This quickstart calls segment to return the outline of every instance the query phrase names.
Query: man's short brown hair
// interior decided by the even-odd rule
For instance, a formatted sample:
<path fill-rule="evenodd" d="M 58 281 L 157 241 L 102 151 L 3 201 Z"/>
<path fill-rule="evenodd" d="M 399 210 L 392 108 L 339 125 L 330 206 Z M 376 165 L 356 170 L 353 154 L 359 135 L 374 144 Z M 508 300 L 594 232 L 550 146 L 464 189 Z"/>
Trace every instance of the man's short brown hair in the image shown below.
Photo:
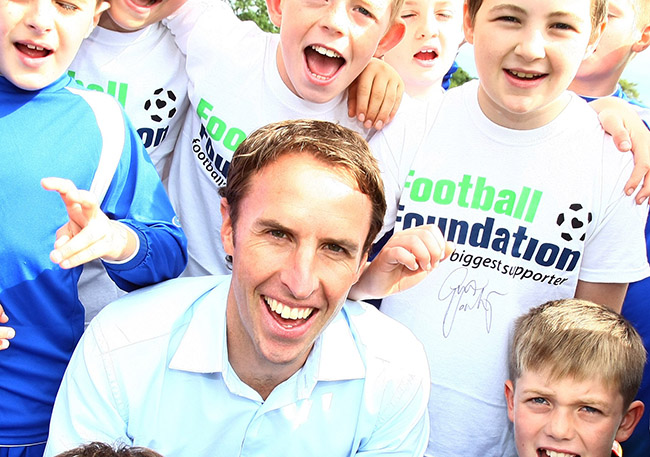
<path fill-rule="evenodd" d="M 577 299 L 566 299 L 548 302 L 531 310 L 516 321 L 510 353 L 509 370 L 509 378 L 514 384 L 524 371 L 531 370 L 540 373 L 546 373 L 554 380 L 570 377 L 580 381 L 591 379 L 600 379 L 604 384 L 617 389 L 622 394 L 625 409 L 629 406 L 638 392 L 646 360 L 646 353 L 640 336 L 631 324 L 619 314 L 604 306 Z"/>
<path fill-rule="evenodd" d="M 251 177 L 284 154 L 293 153 L 307 153 L 333 167 L 342 168 L 354 179 L 360 191 L 370 199 L 372 206 L 370 229 L 364 245 L 364 252 L 368 251 L 374 239 L 381 229 L 386 206 L 382 180 L 376 161 L 371 152 L 366 141 L 358 134 L 349 129 L 327 121 L 309 120 L 292 120 L 269 124 L 250 134 L 239 146 L 235 152 L 229 168 L 227 185 L 219 190 L 219 194 L 228 200 L 230 215 L 234 227 L 238 218 L 240 201 L 247 193 Z"/>

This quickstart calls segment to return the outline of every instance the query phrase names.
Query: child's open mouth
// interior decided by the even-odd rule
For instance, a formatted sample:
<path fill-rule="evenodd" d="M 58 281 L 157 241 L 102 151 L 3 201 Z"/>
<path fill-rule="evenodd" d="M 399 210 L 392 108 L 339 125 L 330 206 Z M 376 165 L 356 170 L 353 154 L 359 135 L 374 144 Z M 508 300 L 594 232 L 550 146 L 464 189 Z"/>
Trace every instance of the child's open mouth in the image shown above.
<path fill-rule="evenodd" d="M 435 60 L 438 56 L 437 52 L 433 50 L 427 50 L 423 51 L 418 51 L 413 57 L 419 60 L 426 61 L 431 61 Z"/>
<path fill-rule="evenodd" d="M 305 48 L 304 52 L 308 69 L 315 78 L 325 81 L 331 79 L 345 63 L 345 59 L 341 56 L 337 52 L 319 45 L 312 45 Z"/>
<path fill-rule="evenodd" d="M 131 0 L 134 4 L 140 7 L 150 7 L 156 4 L 161 2 L 163 0 Z"/>
<path fill-rule="evenodd" d="M 15 43 L 15 47 L 22 53 L 26 55 L 31 58 L 41 58 L 46 57 L 52 53 L 52 50 L 31 44 Z"/>
<path fill-rule="evenodd" d="M 580 457 L 579 455 L 553 451 L 551 450 L 539 448 L 537 452 L 538 457 Z"/>

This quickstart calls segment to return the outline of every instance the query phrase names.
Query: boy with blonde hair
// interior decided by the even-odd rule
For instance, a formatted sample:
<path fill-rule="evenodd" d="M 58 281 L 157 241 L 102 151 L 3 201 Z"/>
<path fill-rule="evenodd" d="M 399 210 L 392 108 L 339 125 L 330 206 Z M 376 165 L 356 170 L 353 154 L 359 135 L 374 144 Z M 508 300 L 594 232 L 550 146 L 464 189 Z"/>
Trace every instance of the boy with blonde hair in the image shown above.
<path fill-rule="evenodd" d="M 648 207 L 638 207 L 623 189 L 632 168 L 632 156 L 617 151 L 610 137 L 605 134 L 594 111 L 582 100 L 567 90 L 583 59 L 595 48 L 604 25 L 606 3 L 600 0 L 536 1 L 469 0 L 465 7 L 464 24 L 467 41 L 474 45 L 479 80 L 448 91 L 422 136 L 401 136 L 394 129 L 407 129 L 402 123 L 391 124 L 370 141 L 383 166 L 389 209 L 387 223 L 401 230 L 424 224 L 437 224 L 447 239 L 456 243 L 456 251 L 419 285 L 383 300 L 381 310 L 408 326 L 426 346 L 433 388 L 429 406 L 432 427 L 427 455 L 457 457 L 514 455 L 514 443 L 501 390 L 507 376 L 506 357 L 508 338 L 513 321 L 539 302 L 572 296 L 596 300 L 620 310 L 627 284 L 646 277 L 650 270 L 645 255 L 643 229 Z"/>
<path fill-rule="evenodd" d="M 516 321 L 509 359 L 509 380 L 504 384 L 509 418 L 514 424 L 515 440 L 519 457 L 578 455 L 582 457 L 610 457 L 614 450 L 620 452 L 619 442 L 624 441 L 629 437 L 640 419 L 644 409 L 643 402 L 634 399 L 642 378 L 646 355 L 640 336 L 629 322 L 620 315 L 603 306 L 585 300 L 565 299 L 546 303 L 533 309 Z"/>

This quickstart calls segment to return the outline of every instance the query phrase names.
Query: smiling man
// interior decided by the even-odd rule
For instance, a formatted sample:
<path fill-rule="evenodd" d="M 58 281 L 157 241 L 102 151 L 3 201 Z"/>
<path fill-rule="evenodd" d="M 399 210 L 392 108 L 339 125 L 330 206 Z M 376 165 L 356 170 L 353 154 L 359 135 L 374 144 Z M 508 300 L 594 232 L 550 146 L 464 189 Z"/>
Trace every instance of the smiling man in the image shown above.
<path fill-rule="evenodd" d="M 179 279 L 127 296 L 106 308 L 91 324 L 74 354 L 57 399 L 46 456 L 88 441 L 116 442 L 151 448 L 166 456 L 260 455 L 277 456 L 422 455 L 428 438 L 428 367 L 423 349 L 408 330 L 372 308 L 345 298 L 361 274 L 371 242 L 381 228 L 385 207 L 383 187 L 377 166 L 363 139 L 348 129 L 323 121 L 292 121 L 268 125 L 251 134 L 239 147 L 232 162 L 227 186 L 221 190 L 222 240 L 232 266 L 232 275 Z"/>

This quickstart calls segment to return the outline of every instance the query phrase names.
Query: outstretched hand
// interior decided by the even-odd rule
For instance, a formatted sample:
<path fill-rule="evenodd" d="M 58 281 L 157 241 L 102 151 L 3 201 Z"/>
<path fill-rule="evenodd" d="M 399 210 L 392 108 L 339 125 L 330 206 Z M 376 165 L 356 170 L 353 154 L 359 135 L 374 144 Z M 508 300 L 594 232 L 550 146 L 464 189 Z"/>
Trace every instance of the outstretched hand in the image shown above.
<path fill-rule="evenodd" d="M 445 241 L 443 236 L 438 227 L 434 225 L 423 225 L 395 233 L 389 240 L 372 262 L 368 264 L 364 272 L 359 280 L 350 291 L 349 298 L 354 299 L 360 299 L 381 298 L 407 289 L 419 283 L 437 266 L 439 262 L 449 257 L 455 248 L 453 243 Z"/>
<path fill-rule="evenodd" d="M 111 261 L 121 261 L 127 259 L 134 253 L 137 246 L 137 236 L 125 225 L 117 221 L 110 220 L 101 210 L 94 194 L 89 191 L 80 190 L 68 179 L 52 177 L 42 179 L 41 184 L 45 189 L 58 192 L 63 200 L 70 220 L 57 230 L 54 249 L 50 254 L 50 259 L 65 269 L 72 268 L 98 258 Z"/>
<path fill-rule="evenodd" d="M 6 326 L 0 326 L 0 351 L 8 348 L 10 343 L 9 340 L 15 337 L 15 331 L 13 328 Z M 9 320 L 9 319 L 3 308 L 0 303 L 0 324 L 6 324 Z"/>

